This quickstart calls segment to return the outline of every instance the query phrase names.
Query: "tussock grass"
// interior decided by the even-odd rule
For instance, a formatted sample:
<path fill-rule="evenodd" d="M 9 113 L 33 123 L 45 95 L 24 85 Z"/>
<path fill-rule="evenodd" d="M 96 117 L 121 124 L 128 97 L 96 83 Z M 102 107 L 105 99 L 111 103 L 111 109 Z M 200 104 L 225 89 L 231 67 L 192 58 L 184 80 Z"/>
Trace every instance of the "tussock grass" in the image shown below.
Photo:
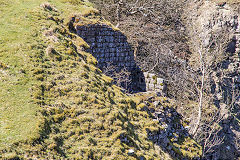
<path fill-rule="evenodd" d="M 160 157 L 156 153 L 161 150 L 155 150 L 152 144 L 147 138 L 143 131 L 147 126 L 140 123 L 134 127 L 131 124 L 132 119 L 131 112 L 127 111 L 132 108 L 131 104 L 125 95 L 119 89 L 111 84 L 111 78 L 104 76 L 96 67 L 96 59 L 88 53 L 82 52 L 82 46 L 87 46 L 82 40 L 75 35 L 69 32 L 66 25 L 70 17 L 75 12 L 81 15 L 95 12 L 89 3 L 81 1 L 52 1 L 49 4 L 44 1 L 5 1 L 1 0 L 1 17 L 0 36 L 2 46 L 0 50 L 1 55 L 0 60 L 1 64 L 0 105 L 1 113 L 0 120 L 0 158 L 57 158 L 85 158 L 90 157 L 99 159 L 106 157 L 128 159 L 127 150 L 134 147 L 136 151 L 136 158 L 142 155 L 147 158 Z M 128 143 L 122 143 L 119 138 L 122 134 L 127 137 Z M 136 115 L 135 119 L 142 120 L 142 114 L 133 113 Z M 151 129 L 158 129 L 158 124 L 152 124 Z M 143 146 L 148 146 L 147 152 L 143 154 L 145 147 Z M 147 122 L 152 120 L 145 115 Z M 119 99 L 127 99 L 124 101 L 119 101 Z"/>
<path fill-rule="evenodd" d="M 41 30 L 44 25 L 45 18 L 43 12 L 40 8 L 40 4 L 44 3 L 44 0 L 34 1 L 26 1 L 22 0 L 18 1 L 10 0 L 0 0 L 0 42 L 1 46 L 0 51 L 0 122 L 0 147 L 1 149 L 12 144 L 19 142 L 37 139 L 40 135 L 42 129 L 39 127 L 42 120 L 42 116 L 38 114 L 40 106 L 34 102 L 34 95 L 36 92 L 32 89 L 39 83 L 32 73 L 35 68 L 35 65 L 32 59 L 37 53 L 41 52 L 41 45 L 45 45 L 41 38 Z M 67 7 L 66 12 L 68 17 L 73 7 L 77 12 L 77 5 L 60 4 L 57 0 L 56 4 L 61 8 Z"/>
<path fill-rule="evenodd" d="M 82 39 L 77 37 L 74 33 L 69 32 L 67 26 L 70 17 L 74 15 L 83 15 L 87 13 L 96 13 L 89 2 L 78 0 L 52 0 L 50 4 L 45 1 L 24 0 L 14 1 L 0 0 L 0 13 L 0 38 L 0 42 L 3 47 L 0 48 L 0 58 L 1 66 L 8 66 L 0 68 L 0 158 L 5 159 L 18 158 L 35 159 L 138 159 L 141 157 L 148 159 L 169 159 L 169 156 L 147 139 L 147 130 L 154 132 L 162 129 L 157 122 L 153 122 L 149 114 L 143 111 L 136 110 L 137 106 L 141 100 L 137 98 L 133 99 L 122 93 L 120 89 L 112 84 L 112 79 L 104 75 L 96 66 L 96 59 L 89 53 L 83 52 L 83 48 L 89 47 Z M 134 149 L 135 153 L 132 157 L 127 154 L 129 149 Z M 88 23 L 92 23 L 94 16 L 92 14 Z M 46 4 L 45 7 L 39 7 L 42 3 Z M 121 137 L 126 140 L 121 142 Z"/>

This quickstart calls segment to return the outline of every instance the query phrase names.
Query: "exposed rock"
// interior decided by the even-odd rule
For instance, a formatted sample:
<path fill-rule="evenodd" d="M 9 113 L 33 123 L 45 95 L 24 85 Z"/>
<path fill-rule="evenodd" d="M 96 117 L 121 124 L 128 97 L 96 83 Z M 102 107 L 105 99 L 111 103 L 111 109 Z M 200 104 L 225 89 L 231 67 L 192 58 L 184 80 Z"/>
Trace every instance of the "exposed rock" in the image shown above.
<path fill-rule="evenodd" d="M 191 20 L 190 32 L 194 32 L 199 34 L 190 34 L 193 41 L 195 40 L 198 35 L 199 39 L 199 42 L 194 42 L 192 46 L 196 47 L 202 42 L 204 43 L 202 50 L 203 51 L 211 48 L 212 43 L 216 38 L 219 34 L 224 34 L 224 40 L 229 40 L 227 44 L 226 52 L 224 56 L 227 56 L 227 58 L 220 58 L 225 51 L 220 51 L 217 56 L 217 58 L 209 59 L 209 63 L 218 63 L 218 67 L 211 69 L 213 82 L 211 91 L 215 98 L 215 105 L 219 108 L 222 119 L 220 123 L 223 129 L 220 132 L 220 138 L 225 138 L 223 143 L 218 149 L 213 150 L 215 152 L 209 153 L 209 157 L 227 157 L 230 159 L 236 158 L 237 153 L 234 147 L 230 147 L 228 152 L 221 152 L 221 150 L 226 150 L 226 148 L 235 136 L 232 132 L 231 126 L 235 126 L 233 118 L 229 112 L 239 112 L 239 107 L 236 105 L 240 95 L 236 95 L 240 87 L 238 83 L 239 79 L 239 64 L 240 38 L 239 34 L 240 28 L 240 18 L 239 13 L 235 12 L 233 8 L 229 4 L 225 3 L 216 3 L 212 1 L 205 1 L 197 6 L 193 11 L 192 9 L 193 14 L 189 16 Z M 223 43 L 221 38 L 216 40 L 220 42 L 218 43 Z M 236 101 L 231 101 L 236 98 Z M 234 110 L 229 107 L 235 108 Z M 208 56 L 211 57 L 210 53 Z M 196 50 L 196 48 L 192 50 Z"/>
<path fill-rule="evenodd" d="M 129 149 L 128 151 L 128 155 L 134 155 L 134 150 L 133 149 Z"/>

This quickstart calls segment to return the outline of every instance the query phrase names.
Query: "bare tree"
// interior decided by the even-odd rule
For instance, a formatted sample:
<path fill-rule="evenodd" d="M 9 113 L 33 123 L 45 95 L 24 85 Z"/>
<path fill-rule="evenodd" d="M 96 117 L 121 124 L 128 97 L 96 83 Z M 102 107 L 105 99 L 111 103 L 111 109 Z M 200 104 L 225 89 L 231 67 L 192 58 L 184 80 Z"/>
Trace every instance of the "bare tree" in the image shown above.
<path fill-rule="evenodd" d="M 219 132 L 220 132 L 222 128 L 220 126 L 219 128 L 219 123 L 223 120 L 223 116 L 225 115 L 221 115 L 219 111 L 213 114 L 212 113 L 211 119 L 212 119 L 209 123 L 209 120 L 201 123 L 198 128 L 199 128 L 199 131 L 197 135 L 195 135 L 195 137 L 202 145 L 202 150 L 203 156 L 204 158 L 207 154 L 211 153 L 223 143 L 224 139 L 224 137 L 219 136 Z"/>
<path fill-rule="evenodd" d="M 219 77 L 214 76 L 216 70 L 221 70 L 221 63 L 229 56 L 226 50 L 227 44 L 231 41 L 228 28 L 223 28 L 219 31 L 214 32 L 210 32 L 205 35 L 201 34 L 205 31 L 199 29 L 200 24 L 195 24 L 187 20 L 183 24 L 182 15 L 185 5 L 190 1 L 180 0 L 157 0 L 155 1 L 149 0 L 91 0 L 105 9 L 101 10 L 105 17 L 113 22 L 128 35 L 130 43 L 132 44 L 136 58 L 143 70 L 152 71 L 165 78 L 168 83 L 168 95 L 178 101 L 178 105 L 182 103 L 185 109 L 187 103 L 191 101 L 198 102 L 198 105 L 192 109 L 194 117 L 191 119 L 192 125 L 192 132 L 198 140 L 203 146 L 203 150 L 204 154 L 209 153 L 223 142 L 223 137 L 219 137 L 220 128 L 217 128 L 218 124 L 222 119 L 218 112 L 216 114 L 205 119 L 206 114 L 201 110 L 212 107 L 215 94 L 219 92 L 217 90 L 212 93 L 211 88 L 211 83 L 216 81 Z M 185 30 L 186 28 L 189 28 L 188 39 Z M 199 4 L 204 1 L 199 0 Z M 191 53 L 191 59 L 188 58 Z"/>
<path fill-rule="evenodd" d="M 108 63 L 103 69 L 103 73 L 107 75 L 112 77 L 114 80 L 114 82 L 117 86 L 122 87 L 122 88 L 127 90 L 128 92 L 130 88 L 129 87 L 132 81 L 131 78 L 131 72 L 130 72 L 125 68 L 127 67 L 123 67 L 123 68 L 119 70 L 118 67 L 113 65 L 114 64 Z"/>
<path fill-rule="evenodd" d="M 198 115 L 197 122 L 193 131 L 193 136 L 195 135 L 199 127 L 201 121 L 202 113 L 203 97 L 204 88 L 205 74 L 205 65 L 204 63 L 202 51 L 200 49 L 198 50 L 199 56 L 200 65 L 201 77 L 201 85 L 199 90 L 198 88 L 199 96 L 198 112 Z"/>

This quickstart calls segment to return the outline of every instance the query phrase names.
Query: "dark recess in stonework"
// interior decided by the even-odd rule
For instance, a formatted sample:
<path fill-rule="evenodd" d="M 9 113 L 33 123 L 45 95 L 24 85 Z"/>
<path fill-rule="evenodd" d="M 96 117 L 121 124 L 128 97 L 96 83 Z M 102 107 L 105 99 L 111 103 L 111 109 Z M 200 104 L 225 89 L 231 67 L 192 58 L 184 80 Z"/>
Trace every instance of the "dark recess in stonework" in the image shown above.
<path fill-rule="evenodd" d="M 127 77 L 127 75 L 120 76 L 120 80 L 120 82 L 122 78 L 121 86 L 126 91 L 131 93 L 142 92 L 146 91 L 146 85 L 144 75 L 140 68 L 137 65 L 134 59 L 134 53 L 131 47 L 127 41 L 126 36 L 119 31 L 114 30 L 110 27 L 106 25 L 96 24 L 92 24 L 84 26 L 77 26 L 76 29 L 77 34 L 82 38 L 89 44 L 90 48 L 85 50 L 91 53 L 98 61 L 98 67 L 109 76 L 112 77 L 116 77 L 116 74 L 121 72 L 124 69 L 126 73 L 130 73 Z M 105 72 L 110 68 L 114 68 L 114 71 L 109 71 Z M 118 80 L 119 82 L 119 78 L 114 80 L 116 84 Z M 115 76 L 114 74 L 115 71 Z"/>
<path fill-rule="evenodd" d="M 232 40 L 228 45 L 226 51 L 227 52 L 233 54 L 235 53 L 236 49 L 236 40 Z"/>

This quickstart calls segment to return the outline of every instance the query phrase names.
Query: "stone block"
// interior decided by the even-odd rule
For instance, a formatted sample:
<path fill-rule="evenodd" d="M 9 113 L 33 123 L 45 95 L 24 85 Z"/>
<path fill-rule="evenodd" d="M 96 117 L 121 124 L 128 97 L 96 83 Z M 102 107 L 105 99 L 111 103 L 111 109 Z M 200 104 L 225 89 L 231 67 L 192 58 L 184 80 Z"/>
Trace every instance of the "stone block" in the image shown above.
<path fill-rule="evenodd" d="M 143 72 L 143 74 L 145 78 L 146 80 L 148 76 L 148 72 Z"/>
<path fill-rule="evenodd" d="M 164 79 L 160 78 L 157 78 L 157 84 L 160 85 L 164 83 Z"/>
<path fill-rule="evenodd" d="M 100 53 L 103 53 L 104 55 L 104 49 L 102 48 L 100 48 Z"/>
<path fill-rule="evenodd" d="M 121 62 L 120 57 L 116 57 L 118 63 Z"/>
<path fill-rule="evenodd" d="M 133 56 L 134 54 L 135 53 L 131 50 L 129 53 L 129 55 Z"/>
<path fill-rule="evenodd" d="M 91 53 L 93 51 L 89 48 L 88 48 L 84 51 Z"/>
<path fill-rule="evenodd" d="M 111 48 L 115 47 L 115 44 L 113 43 L 109 43 L 109 47 Z"/>
<path fill-rule="evenodd" d="M 114 57 L 115 55 L 115 54 L 110 52 L 110 57 Z"/>
<path fill-rule="evenodd" d="M 109 57 L 109 53 L 105 52 L 104 51 L 104 56 L 105 58 Z"/>
<path fill-rule="evenodd" d="M 82 36 L 82 31 L 81 30 L 77 30 L 77 36 L 78 34 L 81 38 Z"/>
<path fill-rule="evenodd" d="M 110 32 L 110 36 L 114 36 L 114 31 L 110 29 L 108 31 Z"/>
<path fill-rule="evenodd" d="M 95 35 L 100 36 L 104 36 L 104 31 L 102 30 L 103 31 L 99 31 L 95 32 L 98 33 Z"/>
<path fill-rule="evenodd" d="M 104 41 L 104 39 L 103 38 L 99 36 L 100 37 L 96 37 L 96 41 L 99 43 L 105 42 Z"/>
<path fill-rule="evenodd" d="M 121 56 L 121 53 L 120 48 L 116 48 L 116 52 L 120 54 L 118 55 Z"/>
<path fill-rule="evenodd" d="M 112 31 L 106 31 L 105 35 L 106 35 L 110 36 Z"/>
<path fill-rule="evenodd" d="M 135 67 L 136 64 L 133 62 L 131 62 L 131 67 Z"/>
<path fill-rule="evenodd" d="M 85 26 L 81 26 L 77 25 L 76 28 L 77 31 L 81 31 L 86 30 L 86 27 Z"/>
<path fill-rule="evenodd" d="M 131 57 L 131 61 L 135 61 L 135 60 L 133 55 L 129 56 Z"/>
<path fill-rule="evenodd" d="M 119 57 L 119 61 L 123 61 L 123 57 Z"/>
<path fill-rule="evenodd" d="M 109 37 L 111 36 L 105 36 L 105 42 L 109 43 L 110 42 Z"/>
<path fill-rule="evenodd" d="M 111 35 L 109 38 L 109 42 L 113 43 L 114 41 L 114 37 Z"/>
<path fill-rule="evenodd" d="M 154 84 L 149 84 L 148 87 L 149 87 L 149 91 L 153 91 L 155 88 Z"/>
<path fill-rule="evenodd" d="M 125 56 L 124 52 L 121 51 L 121 48 L 120 51 L 120 56 L 124 57 Z"/>
<path fill-rule="evenodd" d="M 109 53 L 110 56 L 110 49 L 106 47 L 105 49 L 104 47 L 104 52 L 107 53 Z"/>
<path fill-rule="evenodd" d="M 100 53 L 100 48 L 96 48 L 95 51 L 96 49 L 96 53 Z"/>
<path fill-rule="evenodd" d="M 97 43 L 97 47 L 99 48 L 102 48 L 103 46 L 103 44 L 101 43 Z"/>
<path fill-rule="evenodd" d="M 110 48 L 110 52 L 114 53 L 115 51 L 116 53 L 116 49 L 114 48 Z"/>
<path fill-rule="evenodd" d="M 109 43 L 104 43 L 106 44 L 102 46 L 106 49 L 109 49 L 109 53 L 110 51 Z"/>
<path fill-rule="evenodd" d="M 155 85 L 155 90 L 158 91 L 162 91 L 164 88 L 164 86 L 159 85 Z"/>
<path fill-rule="evenodd" d="M 92 37 L 95 36 L 95 32 L 90 30 L 88 33 L 88 36 Z"/>
<path fill-rule="evenodd" d="M 91 47 L 93 50 L 93 48 L 97 47 L 97 43 L 93 42 L 92 44 L 91 42 Z"/>

